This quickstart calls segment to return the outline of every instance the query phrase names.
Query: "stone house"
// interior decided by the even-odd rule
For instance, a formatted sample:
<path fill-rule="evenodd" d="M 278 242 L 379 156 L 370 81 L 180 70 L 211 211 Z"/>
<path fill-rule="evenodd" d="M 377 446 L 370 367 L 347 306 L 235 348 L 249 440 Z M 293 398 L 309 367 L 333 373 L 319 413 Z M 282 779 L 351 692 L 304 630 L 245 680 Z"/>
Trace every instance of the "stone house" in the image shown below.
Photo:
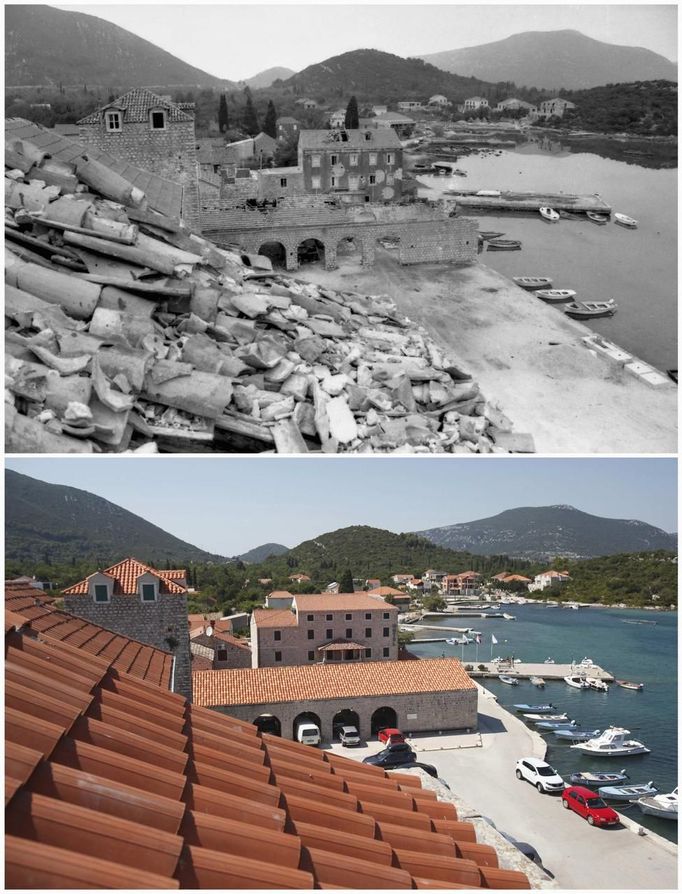
<path fill-rule="evenodd" d="M 399 101 L 397 104 L 398 109 L 403 112 L 405 111 L 418 110 L 422 109 L 423 105 L 422 101 L 413 100 L 409 101 Z"/>
<path fill-rule="evenodd" d="M 428 101 L 428 105 L 434 107 L 444 108 L 451 105 L 446 96 L 439 94 L 437 94 L 430 97 Z"/>
<path fill-rule="evenodd" d="M 329 123 L 332 128 L 337 127 L 344 127 L 345 121 L 346 109 L 339 109 L 330 114 Z"/>
<path fill-rule="evenodd" d="M 362 130 L 373 130 L 390 127 L 394 129 L 399 136 L 404 138 L 410 136 L 415 126 L 415 120 L 398 112 L 386 112 L 378 114 L 373 117 L 359 119 L 359 128 Z"/>
<path fill-rule="evenodd" d="M 307 130 L 302 132 L 299 139 L 298 154 L 298 163 L 303 172 L 305 191 L 315 194 L 341 194 L 354 203 L 398 201 L 402 194 L 402 146 L 396 133 L 390 127 L 374 131 L 346 130 L 323 131 Z"/>
<path fill-rule="evenodd" d="M 532 104 L 516 98 L 509 98 L 498 102 L 494 111 L 500 112 L 525 111 L 528 116 L 532 116 L 537 115 L 538 110 L 537 107 Z"/>
<path fill-rule="evenodd" d="M 63 590 L 64 607 L 67 612 L 113 631 L 173 653 L 175 689 L 191 700 L 192 694 L 187 599 L 186 574 L 185 570 L 161 571 L 148 566 L 134 558 L 127 558 Z"/>
<path fill-rule="evenodd" d="M 249 162 L 260 162 L 264 164 L 273 158 L 277 145 L 277 141 L 262 131 L 257 136 L 226 144 L 224 148 L 225 165 L 236 165 Z"/>
<path fill-rule="evenodd" d="M 307 98 L 300 98 L 296 100 L 295 104 L 300 106 L 304 109 L 309 110 L 318 108 L 318 104 L 317 101 Z"/>
<path fill-rule="evenodd" d="M 78 121 L 80 142 L 97 148 L 182 185 L 183 189 L 182 215 L 190 226 L 198 228 L 199 193 L 198 187 L 195 127 L 193 104 L 175 103 L 144 88 L 136 88 Z"/>
<path fill-rule="evenodd" d="M 487 98 L 477 96 L 466 98 L 463 104 L 463 109 L 465 112 L 470 111 L 476 111 L 482 108 L 486 109 L 490 107 Z"/>
<path fill-rule="evenodd" d="M 397 660 L 397 608 L 368 593 L 334 594 L 295 595 L 290 609 L 257 609 L 251 614 L 252 667 L 272 667 L 332 662 L 353 662 Z"/>
<path fill-rule="evenodd" d="M 381 115 L 387 113 L 388 109 L 387 105 L 374 104 L 371 106 L 371 110 L 374 115 Z"/>
<path fill-rule="evenodd" d="M 566 110 L 576 108 L 575 104 L 560 97 L 555 97 L 541 102 L 538 111 L 539 116 L 544 117 L 563 117 Z"/>
<path fill-rule="evenodd" d="M 297 142 L 301 127 L 300 123 L 296 118 L 289 116 L 284 116 L 277 119 L 276 126 L 277 142 L 288 142 L 294 144 Z"/>
<path fill-rule="evenodd" d="M 216 670 L 230 668 L 251 668 L 251 650 L 248 644 L 240 640 L 231 634 L 213 630 L 209 627 L 206 631 L 192 638 L 190 645 L 193 671 L 200 668 Z"/>

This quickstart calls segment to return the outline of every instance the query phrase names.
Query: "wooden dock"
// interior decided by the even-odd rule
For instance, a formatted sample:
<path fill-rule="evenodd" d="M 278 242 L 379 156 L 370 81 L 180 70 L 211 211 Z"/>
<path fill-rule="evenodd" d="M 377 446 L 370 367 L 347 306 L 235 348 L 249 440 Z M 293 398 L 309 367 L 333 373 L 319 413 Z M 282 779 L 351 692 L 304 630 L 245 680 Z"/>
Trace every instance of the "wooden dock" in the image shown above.
<path fill-rule="evenodd" d="M 550 194 L 530 192 L 518 192 L 504 191 L 498 196 L 486 196 L 476 195 L 476 191 L 464 189 L 448 190 L 446 195 L 455 199 L 457 205 L 463 208 L 473 208 L 500 211 L 538 211 L 540 207 L 550 207 L 556 210 L 583 213 L 588 211 L 610 215 L 613 209 L 598 195 Z"/>

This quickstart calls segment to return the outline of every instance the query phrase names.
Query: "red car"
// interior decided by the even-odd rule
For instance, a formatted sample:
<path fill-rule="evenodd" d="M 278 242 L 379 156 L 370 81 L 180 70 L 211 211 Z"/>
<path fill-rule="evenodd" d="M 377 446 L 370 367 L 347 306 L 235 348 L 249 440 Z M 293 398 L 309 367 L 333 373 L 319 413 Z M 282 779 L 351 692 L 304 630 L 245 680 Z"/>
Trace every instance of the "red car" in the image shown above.
<path fill-rule="evenodd" d="M 393 744 L 404 743 L 405 739 L 401 731 L 395 728 L 384 728 L 378 732 L 378 738 L 380 742 L 387 744 Z"/>
<path fill-rule="evenodd" d="M 588 824 L 601 826 L 610 825 L 616 825 L 620 823 L 620 818 L 617 812 L 606 805 L 603 799 L 592 791 L 582 786 L 571 786 L 566 788 L 562 794 L 562 804 L 565 809 L 571 809 L 579 815 L 587 819 Z"/>

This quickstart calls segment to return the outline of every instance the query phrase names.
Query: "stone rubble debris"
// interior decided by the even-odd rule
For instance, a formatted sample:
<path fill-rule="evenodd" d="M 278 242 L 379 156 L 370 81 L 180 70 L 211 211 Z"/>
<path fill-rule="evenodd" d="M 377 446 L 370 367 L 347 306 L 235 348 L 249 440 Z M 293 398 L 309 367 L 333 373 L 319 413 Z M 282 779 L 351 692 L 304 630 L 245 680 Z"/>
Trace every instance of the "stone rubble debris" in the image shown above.
<path fill-rule="evenodd" d="M 220 248 L 171 219 L 148 209 L 144 193 L 84 154 L 72 164 L 57 161 L 26 140 L 10 139 L 6 147 L 6 447 L 7 451 L 69 453 L 214 451 L 218 452 L 343 453 L 502 453 L 533 450 L 531 435 L 514 434 L 509 420 L 483 397 L 476 383 L 421 329 L 399 314 L 388 296 L 359 294 L 306 283 L 272 269 L 269 259 Z"/>

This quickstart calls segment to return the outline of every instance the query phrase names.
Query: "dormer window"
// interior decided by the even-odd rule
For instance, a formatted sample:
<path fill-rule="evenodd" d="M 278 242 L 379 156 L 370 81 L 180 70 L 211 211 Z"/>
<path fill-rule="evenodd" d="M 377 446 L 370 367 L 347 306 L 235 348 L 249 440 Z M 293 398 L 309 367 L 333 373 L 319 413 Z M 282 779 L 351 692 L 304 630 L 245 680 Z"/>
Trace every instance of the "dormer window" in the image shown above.
<path fill-rule="evenodd" d="M 122 116 L 120 111 L 116 110 L 109 110 L 105 112 L 105 124 L 107 132 L 120 132 L 122 128 Z"/>
<path fill-rule="evenodd" d="M 110 601 L 109 590 L 109 586 L 106 584 L 94 584 L 94 599 L 95 603 L 107 603 Z"/>
<path fill-rule="evenodd" d="M 150 124 L 152 130 L 166 130 L 166 114 L 164 110 L 154 110 L 150 112 Z"/>
<path fill-rule="evenodd" d="M 157 585 L 153 583 L 142 583 L 140 586 L 140 591 L 141 601 L 145 603 L 156 602 L 158 590 Z"/>

